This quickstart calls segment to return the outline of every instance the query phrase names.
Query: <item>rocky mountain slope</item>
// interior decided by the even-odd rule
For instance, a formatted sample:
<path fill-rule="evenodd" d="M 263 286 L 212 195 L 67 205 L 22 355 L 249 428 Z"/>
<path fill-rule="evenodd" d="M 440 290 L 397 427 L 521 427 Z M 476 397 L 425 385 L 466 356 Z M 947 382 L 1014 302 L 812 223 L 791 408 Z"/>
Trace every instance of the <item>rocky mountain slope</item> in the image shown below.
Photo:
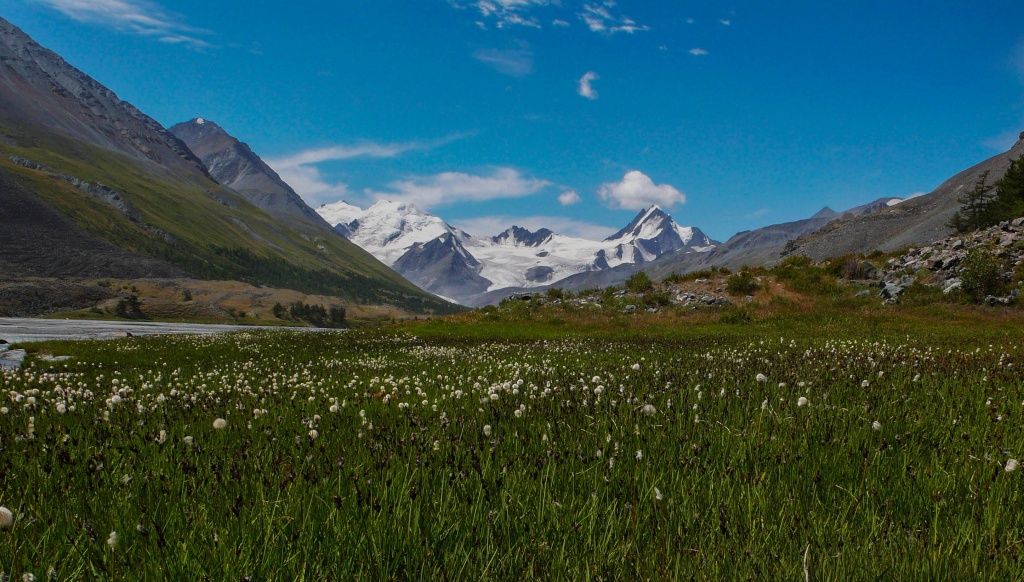
<path fill-rule="evenodd" d="M 990 185 L 1005 173 L 1011 160 L 1024 155 L 1024 132 L 1021 138 L 1009 151 L 990 158 L 952 177 L 930 193 L 890 208 L 884 208 L 871 214 L 838 221 L 818 231 L 798 238 L 786 250 L 787 254 L 803 255 L 816 259 L 852 253 L 868 253 L 874 250 L 891 251 L 912 245 L 923 245 L 942 238 L 952 233 L 947 223 L 960 206 L 959 199 L 971 188 L 982 173 L 988 171 Z"/>
<path fill-rule="evenodd" d="M 253 204 L 279 219 L 301 226 L 322 229 L 331 227 L 313 209 L 309 207 L 295 191 L 247 145 L 229 134 L 214 122 L 199 118 L 171 126 L 170 132 L 183 141 L 192 152 L 198 156 L 213 178 L 223 185 L 241 194 Z"/>
<path fill-rule="evenodd" d="M 474 236 L 452 227 L 439 218 L 407 203 L 381 201 L 365 210 L 343 202 L 323 206 L 317 210 L 337 230 L 424 289 L 469 305 L 479 305 L 508 291 L 547 286 L 578 274 L 609 270 L 621 265 L 637 265 L 651 262 L 669 252 L 702 253 L 710 251 L 717 244 L 697 228 L 680 226 L 656 205 L 640 213 L 629 225 L 604 241 L 594 241 L 561 235 L 544 228 L 534 232 L 516 225 L 495 236 Z"/>
<path fill-rule="evenodd" d="M 12 24 L 0 18 L 0 182 L 0 232 L 5 246 L 0 252 L 0 270 L 7 278 L 19 275 L 93 277 L 188 274 L 206 279 L 235 280 L 342 296 L 354 301 L 391 303 L 419 311 L 447 310 L 452 307 L 415 287 L 361 249 L 326 228 L 317 233 L 301 230 L 265 212 L 241 195 L 213 180 L 202 161 L 176 136 L 93 79 L 37 43 Z"/>

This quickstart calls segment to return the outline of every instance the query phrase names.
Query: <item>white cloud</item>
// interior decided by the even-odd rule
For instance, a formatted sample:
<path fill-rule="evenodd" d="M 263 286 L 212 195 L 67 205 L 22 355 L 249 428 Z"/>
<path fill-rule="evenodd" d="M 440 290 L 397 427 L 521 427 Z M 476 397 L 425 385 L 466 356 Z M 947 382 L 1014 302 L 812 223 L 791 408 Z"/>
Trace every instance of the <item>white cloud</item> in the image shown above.
<path fill-rule="evenodd" d="M 731 20 L 725 19 L 721 19 L 720 22 L 722 25 L 727 26 L 731 26 L 732 23 Z"/>
<path fill-rule="evenodd" d="M 641 210 L 655 204 L 665 208 L 669 208 L 677 204 L 685 204 L 687 196 L 669 184 L 657 185 L 647 175 L 635 170 L 627 173 L 621 182 L 613 183 L 607 183 L 601 186 L 598 191 L 599 197 L 614 209 Z"/>
<path fill-rule="evenodd" d="M 592 83 L 600 78 L 595 72 L 589 71 L 582 76 L 578 83 L 578 94 L 583 97 L 590 100 L 595 100 L 599 97 L 597 91 L 593 88 Z"/>
<path fill-rule="evenodd" d="M 689 51 L 690 55 L 699 56 L 705 56 L 709 54 L 711 54 L 707 50 L 700 48 L 694 48 Z"/>
<path fill-rule="evenodd" d="M 558 234 L 589 240 L 600 241 L 617 232 L 617 228 L 564 217 L 536 215 L 515 217 L 509 216 L 484 216 L 448 221 L 454 226 L 474 236 L 494 236 L 515 225 L 534 231 L 546 228 Z"/>
<path fill-rule="evenodd" d="M 591 31 L 610 35 L 619 32 L 632 33 L 651 30 L 648 26 L 638 24 L 630 18 L 623 16 L 614 16 L 609 9 L 615 6 L 615 2 L 606 1 L 602 4 L 583 4 L 583 12 L 578 14 Z"/>
<path fill-rule="evenodd" d="M 279 175 L 281 179 L 293 188 L 306 202 L 315 207 L 321 204 L 334 202 L 344 197 L 352 198 L 352 193 L 344 182 L 330 182 L 316 165 L 327 162 L 341 161 L 359 158 L 393 158 L 410 151 L 432 149 L 463 138 L 468 134 L 459 134 L 431 142 L 412 142 L 400 144 L 379 144 L 370 142 L 353 146 L 337 146 L 307 150 L 294 154 L 265 160 Z"/>
<path fill-rule="evenodd" d="M 554 19 L 551 24 L 554 26 L 566 28 L 564 27 L 570 27 L 570 23 L 564 20 L 560 19 Z"/>
<path fill-rule="evenodd" d="M 481 49 L 472 54 L 475 59 L 493 68 L 503 74 L 516 77 L 525 77 L 533 73 L 533 52 L 527 49 L 500 50 L 496 49 Z"/>
<path fill-rule="evenodd" d="M 66 16 L 80 22 L 96 23 L 112 27 L 124 32 L 155 38 L 161 42 L 186 46 L 195 49 L 204 49 L 213 47 L 203 36 L 208 36 L 210 32 L 186 25 L 177 17 L 168 13 L 156 3 L 149 0 L 31 0 L 34 2 L 45 5 L 62 13 Z"/>
<path fill-rule="evenodd" d="M 311 206 L 315 207 L 328 203 L 332 203 L 342 199 L 352 199 L 352 193 L 344 182 L 331 182 L 325 178 L 318 167 L 310 165 L 280 166 L 273 166 L 282 180 L 290 186 Z"/>
<path fill-rule="evenodd" d="M 576 191 L 572 190 L 568 190 L 560 194 L 558 198 L 559 203 L 563 206 L 569 206 L 574 205 L 582 201 L 582 199 Z"/>
<path fill-rule="evenodd" d="M 411 202 L 424 209 L 462 202 L 481 202 L 490 200 L 527 197 L 553 184 L 545 180 L 526 178 L 519 171 L 509 168 L 495 168 L 490 175 L 485 176 L 468 174 L 459 172 L 447 172 L 435 175 L 394 182 L 388 185 L 389 191 L 382 192 L 367 190 L 365 195 L 375 200 L 386 200 Z"/>

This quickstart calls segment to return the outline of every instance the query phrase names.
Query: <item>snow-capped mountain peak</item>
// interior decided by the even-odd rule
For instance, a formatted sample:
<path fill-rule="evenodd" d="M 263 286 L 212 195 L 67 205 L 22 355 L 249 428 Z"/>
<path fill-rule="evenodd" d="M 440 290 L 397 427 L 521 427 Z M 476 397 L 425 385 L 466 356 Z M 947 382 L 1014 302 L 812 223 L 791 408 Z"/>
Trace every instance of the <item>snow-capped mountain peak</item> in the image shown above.
<path fill-rule="evenodd" d="M 513 226 L 492 239 L 495 244 L 501 244 L 517 246 L 538 247 L 542 245 L 549 240 L 554 234 L 550 229 L 543 228 L 535 232 L 529 230 L 518 226 Z"/>
<path fill-rule="evenodd" d="M 495 236 L 472 236 L 447 224 L 443 220 L 408 203 L 381 200 L 364 210 L 343 201 L 321 207 L 318 211 L 336 230 L 424 289 L 464 303 L 472 303 L 478 295 L 503 289 L 519 289 L 548 285 L 580 273 L 603 270 L 626 264 L 638 264 L 651 261 L 668 252 L 685 249 L 689 252 L 709 251 L 716 244 L 697 228 L 680 226 L 656 204 L 638 214 L 628 226 L 602 242 L 561 235 L 545 228 L 534 231 L 515 225 Z"/>

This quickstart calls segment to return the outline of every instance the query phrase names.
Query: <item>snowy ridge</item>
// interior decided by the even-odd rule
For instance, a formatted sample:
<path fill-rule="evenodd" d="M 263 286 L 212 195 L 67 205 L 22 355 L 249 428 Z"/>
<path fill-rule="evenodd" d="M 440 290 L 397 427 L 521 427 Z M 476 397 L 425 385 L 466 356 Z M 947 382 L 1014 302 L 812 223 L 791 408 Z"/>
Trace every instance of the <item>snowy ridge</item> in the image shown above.
<path fill-rule="evenodd" d="M 440 292 L 461 302 L 481 293 L 508 288 L 527 288 L 548 285 L 579 273 L 608 269 L 622 265 L 646 263 L 672 251 L 708 252 L 717 244 L 695 227 L 682 227 L 656 205 L 640 213 L 627 227 L 602 242 L 566 236 L 544 229 L 533 232 L 515 225 L 495 236 L 473 236 L 451 226 L 438 217 L 421 210 L 413 204 L 381 201 L 365 210 L 342 201 L 319 208 L 317 212 L 339 232 L 426 290 Z"/>

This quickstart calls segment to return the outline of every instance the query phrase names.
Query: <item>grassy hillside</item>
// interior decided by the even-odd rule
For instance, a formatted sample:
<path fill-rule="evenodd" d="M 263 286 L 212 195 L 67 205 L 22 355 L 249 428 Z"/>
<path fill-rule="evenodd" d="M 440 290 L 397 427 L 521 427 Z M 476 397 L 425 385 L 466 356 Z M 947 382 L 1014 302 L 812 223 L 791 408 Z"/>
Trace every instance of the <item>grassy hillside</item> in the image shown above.
<path fill-rule="evenodd" d="M 327 231 L 320 237 L 301 234 L 272 218 L 240 196 L 195 174 L 170 170 L 138 162 L 116 152 L 35 130 L 28 132 L 0 126 L 0 168 L 67 217 L 86 232 L 128 250 L 170 262 L 203 279 L 243 281 L 342 297 L 361 303 L 389 303 L 418 312 L 448 312 L 453 307 L 421 291 L 350 242 Z M 98 184 L 113 190 L 120 201 L 87 191 Z M 10 161 L 12 155 L 42 166 L 35 169 Z M 91 185 L 75 185 L 69 176 Z"/>

